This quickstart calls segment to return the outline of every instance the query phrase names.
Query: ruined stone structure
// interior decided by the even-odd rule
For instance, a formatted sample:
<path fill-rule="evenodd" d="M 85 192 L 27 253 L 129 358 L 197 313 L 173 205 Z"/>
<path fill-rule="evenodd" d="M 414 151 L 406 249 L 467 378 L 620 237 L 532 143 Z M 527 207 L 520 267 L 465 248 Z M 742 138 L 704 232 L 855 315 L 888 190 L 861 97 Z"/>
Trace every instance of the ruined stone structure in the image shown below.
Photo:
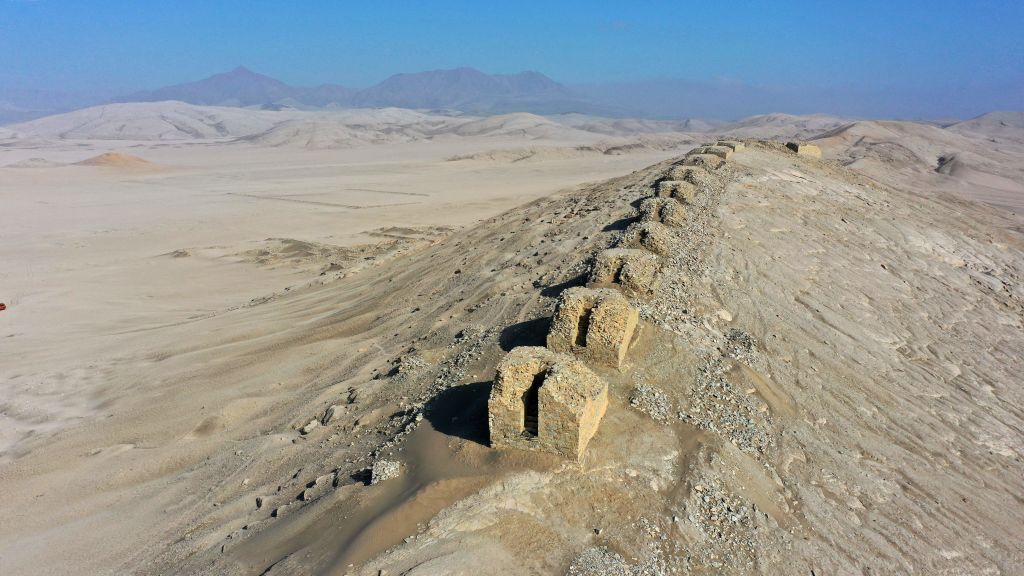
<path fill-rule="evenodd" d="M 675 166 L 669 171 L 668 176 L 669 180 L 683 181 L 692 184 L 698 188 L 705 188 L 711 184 L 712 178 L 709 172 L 702 168 L 694 166 Z"/>
<path fill-rule="evenodd" d="M 488 402 L 490 443 L 493 448 L 511 448 L 548 451 L 579 461 L 589 441 L 597 431 L 598 425 L 606 410 L 608 402 L 607 384 L 592 372 L 580 361 L 570 356 L 553 352 L 543 347 L 516 347 L 499 364 Z"/>
<path fill-rule="evenodd" d="M 664 180 L 657 183 L 656 192 L 656 196 L 668 198 L 674 198 L 680 202 L 688 204 L 692 204 L 695 199 L 697 191 L 695 185 L 689 182 L 681 180 Z"/>
<path fill-rule="evenodd" d="M 736 152 L 742 152 L 745 148 L 745 143 L 740 141 L 736 141 L 722 140 L 724 141 L 719 141 L 715 144 L 719 146 L 724 146 L 729 148 Z"/>
<path fill-rule="evenodd" d="M 611 248 L 598 254 L 589 277 L 588 287 L 609 287 L 616 286 L 627 292 L 640 295 L 650 293 L 655 286 L 659 264 L 658 256 L 646 250 Z"/>
<path fill-rule="evenodd" d="M 703 154 L 708 154 L 717 156 L 727 161 L 733 153 L 733 149 L 725 146 L 712 145 L 708 145 L 697 148 L 692 153 Z"/>
<path fill-rule="evenodd" d="M 725 161 L 724 159 L 718 156 L 710 154 L 699 154 L 688 155 L 684 161 L 684 165 L 689 166 L 697 166 L 712 170 L 719 168 Z"/>
<path fill-rule="evenodd" d="M 626 248 L 644 249 L 660 255 L 667 255 L 672 251 L 673 239 L 670 229 L 662 223 L 648 221 L 633 223 L 628 227 L 619 241 L 617 247 Z"/>
<path fill-rule="evenodd" d="M 684 205 L 672 198 L 655 197 L 642 200 L 639 209 L 641 221 L 659 222 L 668 226 L 677 227 L 684 225 L 687 218 L 687 213 Z"/>
<path fill-rule="evenodd" d="M 572 287 L 563 292 L 557 305 L 547 339 L 548 348 L 556 352 L 571 353 L 596 363 L 618 368 L 624 359 L 638 321 L 638 313 L 621 293 L 613 289 Z"/>
<path fill-rule="evenodd" d="M 789 149 L 798 154 L 821 159 L 822 155 L 821 151 L 818 146 L 810 144 L 793 142 L 788 142 L 786 145 Z"/>

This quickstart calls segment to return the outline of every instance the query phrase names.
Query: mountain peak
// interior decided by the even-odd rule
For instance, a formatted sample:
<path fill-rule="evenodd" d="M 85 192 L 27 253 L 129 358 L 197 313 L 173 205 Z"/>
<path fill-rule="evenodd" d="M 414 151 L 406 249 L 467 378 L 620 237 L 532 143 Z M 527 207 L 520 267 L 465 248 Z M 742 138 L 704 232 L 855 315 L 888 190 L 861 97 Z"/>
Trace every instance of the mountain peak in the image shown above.
<path fill-rule="evenodd" d="M 216 76 L 239 77 L 255 77 L 270 78 L 266 76 L 258 73 L 244 66 L 240 65 L 229 71 L 213 75 Z"/>
<path fill-rule="evenodd" d="M 468 66 L 393 75 L 376 85 L 361 91 L 354 91 L 341 86 L 326 84 L 310 88 L 294 87 L 240 65 L 231 70 L 212 75 L 202 80 L 129 95 L 118 100 L 124 102 L 177 100 L 199 105 L 264 106 L 287 102 L 319 107 L 334 106 L 398 107 L 416 109 L 454 109 L 474 113 L 531 112 L 548 113 L 578 111 L 586 107 L 579 97 L 562 85 L 537 71 L 526 71 L 513 74 L 489 74 Z"/>
<path fill-rule="evenodd" d="M 178 100 L 194 104 L 207 105 L 223 105 L 240 106 L 261 105 L 274 102 L 294 95 L 295 89 L 276 79 L 254 72 L 243 66 L 239 66 L 230 71 L 216 74 L 199 81 L 175 85 L 151 91 L 146 91 L 133 94 L 118 100 L 123 101 L 153 101 Z"/>

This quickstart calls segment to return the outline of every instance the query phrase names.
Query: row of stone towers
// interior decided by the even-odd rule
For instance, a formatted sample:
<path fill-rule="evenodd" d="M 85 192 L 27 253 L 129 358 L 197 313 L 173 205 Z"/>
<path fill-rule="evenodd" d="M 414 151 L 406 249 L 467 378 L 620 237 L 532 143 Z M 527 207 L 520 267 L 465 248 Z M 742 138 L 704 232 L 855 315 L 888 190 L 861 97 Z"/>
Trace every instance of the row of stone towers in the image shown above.
<path fill-rule="evenodd" d="M 670 228 L 684 225 L 688 207 L 696 201 L 700 182 L 707 182 L 709 170 L 716 170 L 735 152 L 743 150 L 745 144 L 735 141 L 720 141 L 715 144 L 694 148 L 681 164 L 672 168 L 665 179 L 656 183 L 653 196 L 641 201 L 639 220 L 628 227 L 616 246 L 599 254 L 591 270 L 587 286 L 568 288 L 560 295 L 547 337 L 547 346 L 516 347 L 499 364 L 488 402 L 490 443 L 492 447 L 549 451 L 580 461 L 608 406 L 608 385 L 587 366 L 598 365 L 618 369 L 624 360 L 638 322 L 638 313 L 626 296 L 639 297 L 654 291 L 663 258 L 669 251 Z"/>

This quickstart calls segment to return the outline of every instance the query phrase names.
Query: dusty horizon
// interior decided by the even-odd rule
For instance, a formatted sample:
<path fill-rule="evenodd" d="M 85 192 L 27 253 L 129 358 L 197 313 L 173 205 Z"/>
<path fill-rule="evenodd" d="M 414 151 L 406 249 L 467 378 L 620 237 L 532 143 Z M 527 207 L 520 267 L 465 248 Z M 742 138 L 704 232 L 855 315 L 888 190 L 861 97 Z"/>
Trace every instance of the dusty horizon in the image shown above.
<path fill-rule="evenodd" d="M 0 575 L 379 576 L 475 575 L 646 576 L 729 574 L 1016 574 L 1024 564 L 1024 282 L 1024 113 L 1020 108 L 1020 4 L 937 3 L 927 12 L 892 2 L 851 6 L 814 3 L 596 6 L 591 3 L 355 7 L 303 4 L 0 1 L 0 476 Z M 110 89 L 117 101 L 94 106 L 68 92 Z M 317 85 L 337 77 L 352 85 Z"/>

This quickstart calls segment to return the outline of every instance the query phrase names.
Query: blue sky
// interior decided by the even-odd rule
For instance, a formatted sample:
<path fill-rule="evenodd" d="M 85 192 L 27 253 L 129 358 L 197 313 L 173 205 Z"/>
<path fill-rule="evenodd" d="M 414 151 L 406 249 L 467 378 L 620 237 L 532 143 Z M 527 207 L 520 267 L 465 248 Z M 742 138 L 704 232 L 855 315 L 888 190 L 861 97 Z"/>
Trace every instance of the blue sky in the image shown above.
<path fill-rule="evenodd" d="M 363 88 L 397 72 L 471 66 L 490 72 L 538 70 L 567 85 L 671 79 L 815 91 L 843 90 L 848 87 L 880 96 L 954 91 L 960 104 L 974 96 L 1005 104 L 1007 94 L 1024 84 L 1024 1 L 779 1 L 575 2 L 438 2 L 257 0 L 0 0 L 0 85 L 30 88 L 122 92 L 198 79 L 240 64 L 296 85 L 313 85 L 328 82 Z"/>

